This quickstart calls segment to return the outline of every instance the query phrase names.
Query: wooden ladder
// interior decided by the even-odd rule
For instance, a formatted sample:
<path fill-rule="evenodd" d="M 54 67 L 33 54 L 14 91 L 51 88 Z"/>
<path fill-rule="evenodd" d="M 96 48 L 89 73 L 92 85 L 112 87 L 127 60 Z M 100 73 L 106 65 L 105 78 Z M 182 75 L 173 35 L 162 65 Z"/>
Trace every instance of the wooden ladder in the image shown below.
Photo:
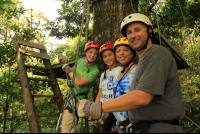
<path fill-rule="evenodd" d="M 18 65 L 18 69 L 22 91 L 23 96 L 28 119 L 29 123 L 30 131 L 32 133 L 41 133 L 41 129 L 39 123 L 39 118 L 43 117 L 47 117 L 58 116 L 60 115 L 62 109 L 63 97 L 58 84 L 50 62 L 50 58 L 47 54 L 47 52 L 46 47 L 38 44 L 33 43 L 26 41 L 20 40 L 16 34 L 14 38 L 13 41 L 12 41 L 16 51 L 16 57 Z M 59 113 L 55 114 L 45 115 L 40 115 L 36 113 L 36 108 L 34 104 L 34 97 L 51 97 L 53 98 L 53 102 L 56 102 L 59 110 Z M 48 86 L 52 86 L 53 94 L 55 95 L 33 95 L 32 92 L 30 85 L 30 80 L 48 82 Z M 23 56 L 35 57 L 40 58 L 42 59 L 45 66 L 45 67 L 29 65 L 24 63 L 24 58 Z M 46 76 L 48 76 L 48 79 L 38 78 L 28 77 L 27 72 L 27 68 L 31 68 L 37 70 L 43 71 Z M 31 50 L 22 49 L 22 45 L 27 47 L 39 49 L 40 52 L 31 51 Z"/>

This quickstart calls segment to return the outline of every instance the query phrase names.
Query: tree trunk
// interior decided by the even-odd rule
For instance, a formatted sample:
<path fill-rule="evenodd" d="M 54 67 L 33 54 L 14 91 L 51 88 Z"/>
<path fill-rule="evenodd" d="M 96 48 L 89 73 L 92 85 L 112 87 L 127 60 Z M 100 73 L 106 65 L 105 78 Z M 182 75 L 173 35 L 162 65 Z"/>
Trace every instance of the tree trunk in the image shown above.
<path fill-rule="evenodd" d="M 7 116 L 7 112 L 9 107 L 8 98 L 8 92 L 6 92 L 6 105 L 4 109 L 4 120 L 3 133 L 7 133 L 5 132 L 6 128 Z M 7 88 L 7 90 L 8 90 L 8 89 Z"/>
<path fill-rule="evenodd" d="M 110 0 L 96 0 L 92 2 L 93 8 L 93 12 L 94 20 L 93 27 L 92 40 L 98 42 L 100 46 L 106 43 L 109 43 L 114 44 L 117 39 L 121 37 L 123 37 L 120 31 L 120 28 L 122 20 L 128 15 L 138 11 L 138 0 L 114 0 L 116 1 Z M 105 67 L 103 66 L 105 66 L 101 58 L 100 57 L 97 61 L 97 66 L 98 66 L 100 70 L 100 74 L 102 73 Z M 93 126 L 93 129 L 94 133 L 100 133 L 100 127 L 97 127 Z M 97 88 L 99 84 L 99 78 L 97 81 Z M 95 94 L 94 97 L 95 99 L 97 94 Z M 96 92 L 98 93 L 98 87 Z"/>
<path fill-rule="evenodd" d="M 114 44 L 117 39 L 123 36 L 122 35 L 120 31 L 120 29 L 121 23 L 124 17 L 125 17 L 128 15 L 133 13 L 133 8 L 137 13 L 138 11 L 138 1 L 136 0 L 117 0 L 113 1 L 111 0 L 101 1 L 103 0 L 99 0 L 95 2 L 93 2 L 93 10 L 94 22 L 93 27 L 92 40 L 96 41 L 101 45 L 108 43 Z"/>
<path fill-rule="evenodd" d="M 133 10 L 137 12 L 138 12 L 138 0 L 115 0 L 115 2 L 111 0 L 105 0 L 107 1 L 101 0 L 97 0 L 99 1 L 93 1 L 92 6 L 93 4 L 93 10 L 94 22 L 93 27 L 92 40 L 98 42 L 100 46 L 106 43 L 109 43 L 114 44 L 117 39 L 121 37 L 123 37 L 120 31 L 120 28 L 122 20 L 128 15 L 133 13 Z M 104 71 L 105 65 L 100 57 L 97 61 L 97 66 L 98 66 L 100 70 L 100 74 Z M 100 81 L 97 81 L 97 85 L 99 82 Z M 95 98 L 97 97 L 95 96 L 94 96 Z M 132 1 L 132 5 L 131 3 Z"/>

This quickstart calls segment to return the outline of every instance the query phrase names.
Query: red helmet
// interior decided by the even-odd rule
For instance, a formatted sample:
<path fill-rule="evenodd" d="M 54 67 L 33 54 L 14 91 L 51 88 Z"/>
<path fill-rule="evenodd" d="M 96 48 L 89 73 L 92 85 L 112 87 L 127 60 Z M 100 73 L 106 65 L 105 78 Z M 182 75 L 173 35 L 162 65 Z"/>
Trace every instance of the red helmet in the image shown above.
<path fill-rule="evenodd" d="M 102 53 L 104 50 L 108 50 L 109 49 L 113 51 L 114 47 L 114 45 L 110 44 L 104 44 L 100 47 L 99 51 L 100 57 L 102 57 Z"/>
<path fill-rule="evenodd" d="M 85 46 L 85 52 L 90 48 L 98 48 L 99 50 L 100 47 L 98 43 L 94 41 L 90 41 L 92 42 L 88 42 Z"/>

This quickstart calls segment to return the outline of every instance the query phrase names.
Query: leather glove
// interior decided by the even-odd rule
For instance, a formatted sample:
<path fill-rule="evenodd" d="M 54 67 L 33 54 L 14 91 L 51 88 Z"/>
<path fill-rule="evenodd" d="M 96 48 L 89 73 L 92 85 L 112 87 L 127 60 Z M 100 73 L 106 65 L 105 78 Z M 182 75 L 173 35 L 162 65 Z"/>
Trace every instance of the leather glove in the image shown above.
<path fill-rule="evenodd" d="M 100 123 L 102 126 L 109 115 L 109 113 L 102 113 L 102 115 L 100 119 L 99 118 L 98 123 Z"/>
<path fill-rule="evenodd" d="M 64 57 L 62 54 L 59 54 L 58 57 L 59 62 L 64 64 L 65 63 L 69 62 L 68 61 L 68 60 L 65 55 Z"/>
<path fill-rule="evenodd" d="M 92 118 L 95 119 L 99 119 L 101 117 L 102 111 L 102 103 L 99 101 L 94 103 L 89 101 L 90 100 L 84 99 L 83 99 L 79 101 L 76 106 L 77 112 L 79 117 L 84 118 L 90 116 L 94 117 Z"/>
<path fill-rule="evenodd" d="M 68 64 L 64 64 L 62 67 L 62 70 L 66 72 L 67 74 L 71 72 L 72 72 L 72 71 L 69 65 Z"/>

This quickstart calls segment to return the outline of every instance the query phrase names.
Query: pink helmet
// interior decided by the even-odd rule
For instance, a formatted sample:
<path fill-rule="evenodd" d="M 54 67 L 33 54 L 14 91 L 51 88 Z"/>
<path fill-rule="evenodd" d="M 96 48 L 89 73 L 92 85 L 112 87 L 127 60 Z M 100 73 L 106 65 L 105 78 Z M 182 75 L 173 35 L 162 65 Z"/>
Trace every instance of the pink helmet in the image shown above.
<path fill-rule="evenodd" d="M 94 41 L 90 41 L 92 42 L 88 42 L 85 46 L 85 53 L 88 49 L 92 48 L 96 48 L 99 49 L 100 47 L 98 43 Z"/>
<path fill-rule="evenodd" d="M 113 51 L 114 47 L 114 45 L 110 44 L 104 44 L 100 47 L 99 51 L 100 57 L 102 57 L 102 53 L 104 50 L 108 50 L 108 49 Z"/>

